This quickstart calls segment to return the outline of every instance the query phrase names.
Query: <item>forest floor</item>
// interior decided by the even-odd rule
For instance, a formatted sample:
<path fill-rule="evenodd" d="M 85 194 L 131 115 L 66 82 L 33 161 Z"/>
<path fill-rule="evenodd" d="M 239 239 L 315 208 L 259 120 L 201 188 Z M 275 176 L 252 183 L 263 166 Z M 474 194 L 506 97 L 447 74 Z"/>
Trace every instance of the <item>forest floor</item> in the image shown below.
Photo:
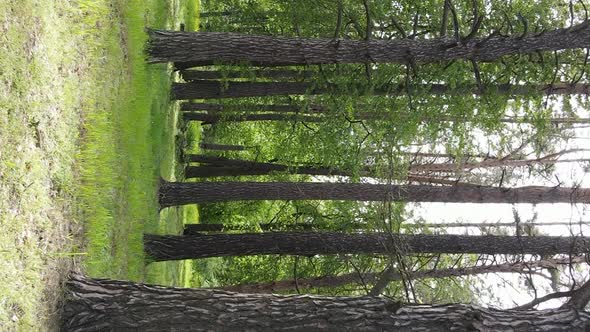
<path fill-rule="evenodd" d="M 194 222 L 198 217 L 196 208 L 190 207 L 158 212 L 156 194 L 159 178 L 174 179 L 183 170 L 176 160 L 177 106 L 168 102 L 169 81 L 174 78 L 166 65 L 145 65 L 145 27 L 177 28 L 182 21 L 190 30 L 197 26 L 198 0 L 161 1 L 85 0 L 70 1 L 50 0 L 10 0 L 0 2 L 0 140 L 0 283 L 0 331 L 35 331 L 56 329 L 62 285 L 70 270 L 79 270 L 92 276 L 140 280 L 169 285 L 189 285 L 192 268 L 184 263 L 145 264 L 142 245 L 142 232 L 179 233 L 185 219 Z"/>

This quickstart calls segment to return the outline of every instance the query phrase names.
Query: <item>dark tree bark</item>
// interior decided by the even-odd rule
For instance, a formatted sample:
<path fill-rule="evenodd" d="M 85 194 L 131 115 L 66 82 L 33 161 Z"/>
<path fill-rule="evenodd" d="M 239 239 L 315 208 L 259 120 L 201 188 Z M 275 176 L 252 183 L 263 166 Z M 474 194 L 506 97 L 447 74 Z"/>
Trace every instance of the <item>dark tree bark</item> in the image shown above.
<path fill-rule="evenodd" d="M 377 297 L 390 282 L 403 280 L 403 278 L 410 279 L 444 278 L 453 277 L 458 277 L 481 274 L 494 273 L 521 273 L 540 268 L 554 268 L 558 265 L 563 265 L 584 262 L 584 257 L 579 257 L 554 259 L 541 260 L 500 264 L 456 268 L 452 268 L 418 271 L 408 271 L 402 278 L 402 274 L 398 271 L 394 269 L 388 269 L 381 274 L 372 272 L 366 273 L 348 273 L 340 275 L 281 280 L 263 283 L 243 284 L 222 287 L 221 289 L 228 291 L 247 293 L 272 293 L 290 291 L 298 289 L 327 288 L 333 288 L 351 284 L 375 284 L 369 294 Z"/>
<path fill-rule="evenodd" d="M 586 21 L 575 26 L 565 29 L 558 29 L 539 34 L 531 34 L 524 36 L 505 37 L 500 35 L 478 38 L 460 42 L 456 40 L 444 37 L 426 40 L 414 39 L 402 39 L 388 40 L 378 39 L 364 40 L 291 38 L 248 35 L 234 33 L 151 31 L 148 50 L 149 62 L 194 62 L 203 65 L 211 65 L 219 63 L 234 63 L 247 62 L 253 65 L 278 66 L 283 65 L 303 65 L 345 63 L 397 63 L 406 64 L 435 63 L 445 61 L 467 59 L 477 61 L 493 61 L 503 56 L 590 47 L 590 23 Z"/>
<path fill-rule="evenodd" d="M 287 95 L 314 95 L 330 93 L 334 94 L 343 93 L 339 87 L 335 85 L 324 87 L 316 87 L 313 83 L 305 82 L 223 82 L 208 80 L 197 80 L 187 83 L 172 83 L 172 98 L 176 100 L 252 97 Z M 543 94 L 557 95 L 590 94 L 590 84 L 574 84 L 559 82 L 554 84 L 534 85 L 519 85 L 505 84 L 481 87 L 471 85 L 454 87 L 442 84 L 436 84 L 411 87 L 418 93 L 437 95 L 442 94 L 471 94 L 494 93 L 508 95 L 520 95 Z M 403 85 L 381 86 L 370 90 L 362 86 L 357 87 L 358 91 L 367 91 L 363 94 L 384 95 L 397 95 L 406 94 L 408 89 Z"/>
<path fill-rule="evenodd" d="M 105 279 L 88 279 L 74 275 L 67 284 L 66 300 L 62 317 L 62 330 L 73 332 L 98 331 L 254 331 L 315 331 L 319 330 L 340 331 L 538 331 L 584 331 L 590 327 L 590 313 L 571 307 L 549 310 L 509 310 L 487 309 L 475 306 L 458 304 L 444 305 L 406 305 L 379 297 L 353 297 L 283 296 L 263 294 L 242 294 L 216 290 L 171 288 Z"/>
<path fill-rule="evenodd" d="M 571 203 L 590 203 L 590 189 L 584 188 L 538 187 L 502 188 L 482 186 L 452 186 L 402 185 L 388 185 L 357 183 L 326 183 L 282 182 L 198 182 L 190 183 L 168 182 L 163 181 L 159 189 L 159 201 L 162 208 L 179 205 L 246 200 L 342 200 L 365 201 L 398 201 L 421 202 L 496 203 L 556 203 L 560 202 Z"/>
<path fill-rule="evenodd" d="M 246 147 L 241 145 L 228 145 L 224 144 L 206 143 L 200 143 L 199 146 L 202 149 L 209 150 L 230 151 L 242 151 L 246 149 Z"/>
<path fill-rule="evenodd" d="M 428 253 L 467 254 L 529 254 L 538 256 L 561 254 L 583 254 L 590 248 L 590 238 L 539 236 L 530 237 L 526 236 L 475 236 L 453 235 L 401 235 L 378 233 L 364 233 L 300 232 L 272 232 L 266 233 L 225 234 L 182 236 L 145 234 L 144 241 L 146 254 L 154 261 L 193 259 L 214 257 L 261 255 L 276 254 L 309 256 L 314 255 L 351 254 L 387 254 L 398 253 L 402 255 Z"/>
<path fill-rule="evenodd" d="M 213 80 L 239 78 L 249 78 L 254 77 L 258 78 L 275 79 L 298 80 L 312 77 L 314 73 L 311 71 L 285 70 L 264 70 L 242 71 L 232 71 L 228 72 L 197 70 L 183 70 L 181 73 L 182 77 L 185 81 L 200 80 Z"/>

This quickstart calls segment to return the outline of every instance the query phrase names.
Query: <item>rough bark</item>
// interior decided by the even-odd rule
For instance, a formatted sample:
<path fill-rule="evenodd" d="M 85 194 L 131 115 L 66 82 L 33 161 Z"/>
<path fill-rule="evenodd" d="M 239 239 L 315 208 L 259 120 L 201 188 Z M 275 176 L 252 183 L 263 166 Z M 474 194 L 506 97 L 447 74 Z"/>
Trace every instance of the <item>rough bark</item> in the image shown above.
<path fill-rule="evenodd" d="M 207 143 L 200 143 L 199 146 L 201 149 L 210 150 L 231 151 L 242 151 L 246 149 L 246 147 L 241 145 L 229 145 L 225 144 Z"/>
<path fill-rule="evenodd" d="M 333 288 L 351 284 L 375 284 L 371 291 L 370 295 L 376 296 L 380 294 L 389 282 L 398 281 L 402 280 L 402 275 L 396 269 L 388 269 L 383 274 L 371 272 L 367 273 L 348 273 L 339 275 L 280 280 L 276 281 L 262 283 L 242 284 L 222 287 L 221 289 L 228 291 L 247 293 L 268 293 L 285 292 L 299 289 L 326 288 Z M 559 265 L 574 263 L 579 263 L 585 259 L 582 257 L 574 257 L 573 261 L 567 258 L 540 260 L 527 262 L 518 262 L 502 264 L 486 265 L 469 267 L 440 269 L 420 271 L 411 271 L 404 274 L 404 278 L 415 279 L 440 278 L 457 277 L 481 274 L 494 273 L 518 273 L 539 268 L 554 268 Z"/>
<path fill-rule="evenodd" d="M 481 186 L 438 186 L 416 185 L 389 185 L 358 183 L 323 183 L 291 182 L 197 182 L 191 183 L 169 182 L 163 181 L 159 189 L 159 201 L 162 208 L 179 205 L 246 200 L 343 200 L 366 201 L 396 201 L 419 202 L 498 203 L 590 203 L 590 189 L 581 188 L 545 187 L 535 186 L 512 188 L 504 188 Z"/>
<path fill-rule="evenodd" d="M 214 80 L 238 78 L 250 78 L 254 77 L 259 78 L 296 80 L 308 78 L 314 75 L 312 71 L 284 70 L 271 70 L 233 71 L 227 72 L 199 70 L 183 70 L 181 73 L 182 77 L 185 81 L 198 80 Z"/>
<path fill-rule="evenodd" d="M 253 65 L 277 66 L 282 65 L 302 65 L 348 63 L 397 63 L 408 64 L 431 63 L 454 60 L 493 61 L 503 56 L 590 47 L 590 25 L 587 20 L 580 24 L 566 29 L 558 29 L 539 34 L 531 34 L 524 36 L 505 37 L 500 35 L 495 35 L 484 38 L 476 38 L 463 42 L 445 37 L 430 39 L 402 39 L 386 40 L 376 39 L 364 40 L 291 38 L 249 35 L 233 33 L 197 32 L 183 32 L 151 30 L 148 51 L 150 62 L 194 62 L 203 65 L 211 65 L 221 63 L 240 63 L 247 62 Z"/>
<path fill-rule="evenodd" d="M 172 88 L 172 98 L 176 100 L 252 97 L 287 95 L 315 95 L 329 93 L 333 94 L 344 93 L 336 84 L 325 87 L 316 87 L 313 83 L 305 82 L 222 82 L 210 80 L 196 80 L 188 83 L 173 83 Z M 483 87 L 484 89 L 474 85 L 451 87 L 444 84 L 436 84 L 411 87 L 415 92 L 434 95 L 449 94 L 457 95 L 462 94 L 472 94 L 479 95 L 483 92 L 507 95 L 527 95 L 536 94 L 559 95 L 590 94 L 590 84 L 574 84 L 559 82 L 554 84 L 532 85 L 523 85 L 503 84 Z M 366 91 L 366 94 L 395 96 L 407 93 L 406 86 L 398 84 L 390 86 L 384 86 L 368 90 L 364 87 L 358 86 L 359 91 Z"/>
<path fill-rule="evenodd" d="M 67 284 L 66 300 L 62 317 L 62 330 L 74 332 L 99 331 L 304 331 L 455 331 L 583 331 L 590 326 L 590 313 L 570 307 L 551 310 L 509 310 L 487 309 L 475 306 L 458 304 L 444 305 L 406 305 L 379 297 L 325 297 L 305 295 L 295 296 L 283 296 L 263 294 L 245 294 L 206 289 L 188 289 L 164 287 L 112 280 L 87 279 L 80 276 L 73 276 Z"/>
<path fill-rule="evenodd" d="M 379 233 L 364 233 L 302 232 L 271 232 L 267 233 L 223 234 L 182 236 L 145 234 L 144 239 L 146 254 L 155 261 L 193 259 L 213 257 L 240 256 L 277 254 L 306 256 L 313 255 L 354 254 L 389 254 L 398 253 L 402 255 L 427 253 L 468 254 L 529 254 L 533 255 L 580 254 L 587 252 L 590 247 L 590 238 L 539 236 L 530 237 L 526 236 L 476 236 L 454 235 L 398 235 Z"/>

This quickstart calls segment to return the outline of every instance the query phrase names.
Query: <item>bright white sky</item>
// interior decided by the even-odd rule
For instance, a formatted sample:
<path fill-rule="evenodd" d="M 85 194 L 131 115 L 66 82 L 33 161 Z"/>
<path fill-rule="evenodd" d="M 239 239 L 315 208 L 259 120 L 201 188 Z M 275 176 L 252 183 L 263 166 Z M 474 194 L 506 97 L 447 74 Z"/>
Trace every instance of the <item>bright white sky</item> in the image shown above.
<path fill-rule="evenodd" d="M 530 220 L 536 211 L 538 215 L 536 222 L 571 222 L 574 226 L 544 226 L 538 228 L 543 234 L 558 236 L 568 236 L 573 233 L 577 235 L 590 235 L 590 226 L 586 225 L 580 227 L 579 222 L 583 221 L 590 222 L 590 216 L 589 205 L 581 204 L 540 204 L 536 205 L 528 204 L 483 204 L 461 203 L 423 203 L 414 205 L 414 214 L 430 223 L 476 222 L 481 223 L 514 222 L 513 207 L 517 210 L 523 223 Z M 489 305 L 508 308 L 527 303 L 534 298 L 532 293 L 523 285 L 523 278 L 515 274 L 504 274 L 498 275 L 491 274 L 481 277 L 487 286 L 491 286 L 491 293 L 480 294 L 484 297 L 483 302 Z M 581 184 L 581 187 L 590 188 L 590 174 L 585 172 L 582 163 L 562 163 L 556 165 L 556 174 L 563 183 L 561 187 L 570 187 L 575 184 Z M 578 148 L 590 148 L 590 129 L 578 129 L 575 136 L 583 138 L 570 140 L 568 144 L 555 150 Z M 541 277 L 534 277 L 535 286 L 539 297 L 553 292 L 549 286 L 549 281 Z M 448 228 L 447 233 L 468 234 L 476 235 L 480 233 L 478 228 Z M 537 179 L 527 179 L 516 186 L 535 185 L 554 185 L 558 182 L 553 179 L 554 183 Z M 569 155 L 561 159 L 590 159 L 590 152 L 582 152 Z M 588 277 L 588 266 L 584 266 L 576 278 L 578 282 L 584 282 Z M 558 300 L 553 300 L 540 305 L 539 308 L 549 308 L 559 306 L 562 302 Z M 588 117 L 588 112 L 578 108 L 577 113 L 580 117 Z M 565 272 L 562 277 L 563 282 L 569 280 Z M 500 302 L 492 300 L 491 296 L 496 297 Z"/>

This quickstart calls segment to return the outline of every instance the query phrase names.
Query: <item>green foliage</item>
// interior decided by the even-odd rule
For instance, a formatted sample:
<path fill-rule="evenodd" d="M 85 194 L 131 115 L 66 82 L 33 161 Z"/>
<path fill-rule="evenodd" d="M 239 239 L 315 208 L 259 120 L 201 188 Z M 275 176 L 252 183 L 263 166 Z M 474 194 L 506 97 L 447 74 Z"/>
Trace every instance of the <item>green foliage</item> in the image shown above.
<path fill-rule="evenodd" d="M 507 156 L 522 146 L 537 156 L 554 152 L 555 146 L 567 139 L 569 126 L 554 126 L 549 119 L 561 116 L 573 117 L 572 104 L 587 104 L 587 98 L 544 96 L 542 90 L 520 97 L 501 92 L 507 84 L 539 86 L 559 82 L 588 82 L 584 75 L 585 53 L 582 49 L 547 54 L 515 55 L 500 60 L 474 64 L 468 61 L 424 64 L 339 64 L 302 68 L 281 68 L 307 71 L 311 78 L 299 78 L 328 93 L 283 96 L 211 101 L 225 105 L 278 104 L 297 105 L 304 112 L 312 105 L 321 105 L 326 112 L 312 115 L 325 120 L 320 122 L 283 121 L 269 122 L 221 122 L 204 128 L 203 136 L 206 141 L 224 144 L 239 144 L 247 147 L 246 151 L 217 153 L 226 157 L 294 165 L 319 165 L 350 172 L 353 176 L 334 179 L 329 181 L 355 182 L 404 183 L 413 158 L 406 153 L 417 149 L 451 154 L 458 163 L 474 154 Z M 478 30 L 474 32 L 474 1 L 453 1 L 456 17 L 448 13 L 446 28 L 442 27 L 444 1 L 367 1 L 368 7 L 361 1 L 334 0 L 308 1 L 203 1 L 203 29 L 209 31 L 227 31 L 278 36 L 365 39 L 369 29 L 371 39 L 431 39 L 444 34 L 452 44 L 456 32 L 460 38 L 484 38 L 489 35 L 518 36 L 532 35 L 578 23 L 583 19 L 583 6 L 579 3 L 573 4 L 574 17 L 570 17 L 570 6 L 549 0 L 527 1 L 477 1 L 477 15 L 484 17 Z M 354 232 L 358 231 L 433 232 L 407 223 L 413 213 L 402 203 L 316 202 L 299 201 L 295 202 L 234 202 L 201 206 L 202 222 L 241 225 L 239 231 L 258 231 L 258 223 L 273 222 L 280 229 L 288 229 L 288 225 L 303 222 L 323 230 Z M 400 264 L 390 257 L 321 257 L 299 258 L 270 256 L 214 259 L 194 263 L 202 285 L 219 285 L 269 281 L 293 277 L 296 268 L 298 277 L 329 275 L 362 271 L 381 271 L 389 264 Z M 470 291 L 478 283 L 477 278 L 458 279 L 423 280 L 414 284 L 417 300 L 426 302 L 474 300 Z M 238 177 L 233 181 L 324 181 L 329 179 L 276 172 L 262 177 Z M 241 81 L 274 81 L 256 76 L 253 67 L 243 64 L 239 66 L 216 66 L 208 68 L 225 74 L 224 82 L 230 82 L 229 72 L 242 71 Z M 337 289 L 305 290 L 333 294 L 364 294 L 365 289 L 357 284 Z M 489 171 L 466 178 L 481 183 L 495 183 L 500 175 Z M 388 285 L 387 294 L 398 297 L 406 295 L 403 283 L 395 282 Z M 449 93 L 434 95 L 428 91 L 433 84 L 445 84 Z M 445 256 L 439 260 L 439 268 L 456 265 L 457 257 Z M 512 170 L 501 174 L 505 185 L 523 174 Z M 425 257 L 405 257 L 408 265 L 424 263 L 428 268 Z M 460 263 L 467 267 L 476 258 L 464 257 Z M 245 107 L 235 114 L 247 114 L 253 110 Z M 564 105 L 560 112 L 554 111 L 558 102 Z M 373 178 L 363 177 L 368 168 Z M 537 172 L 551 172 L 549 168 Z"/>

